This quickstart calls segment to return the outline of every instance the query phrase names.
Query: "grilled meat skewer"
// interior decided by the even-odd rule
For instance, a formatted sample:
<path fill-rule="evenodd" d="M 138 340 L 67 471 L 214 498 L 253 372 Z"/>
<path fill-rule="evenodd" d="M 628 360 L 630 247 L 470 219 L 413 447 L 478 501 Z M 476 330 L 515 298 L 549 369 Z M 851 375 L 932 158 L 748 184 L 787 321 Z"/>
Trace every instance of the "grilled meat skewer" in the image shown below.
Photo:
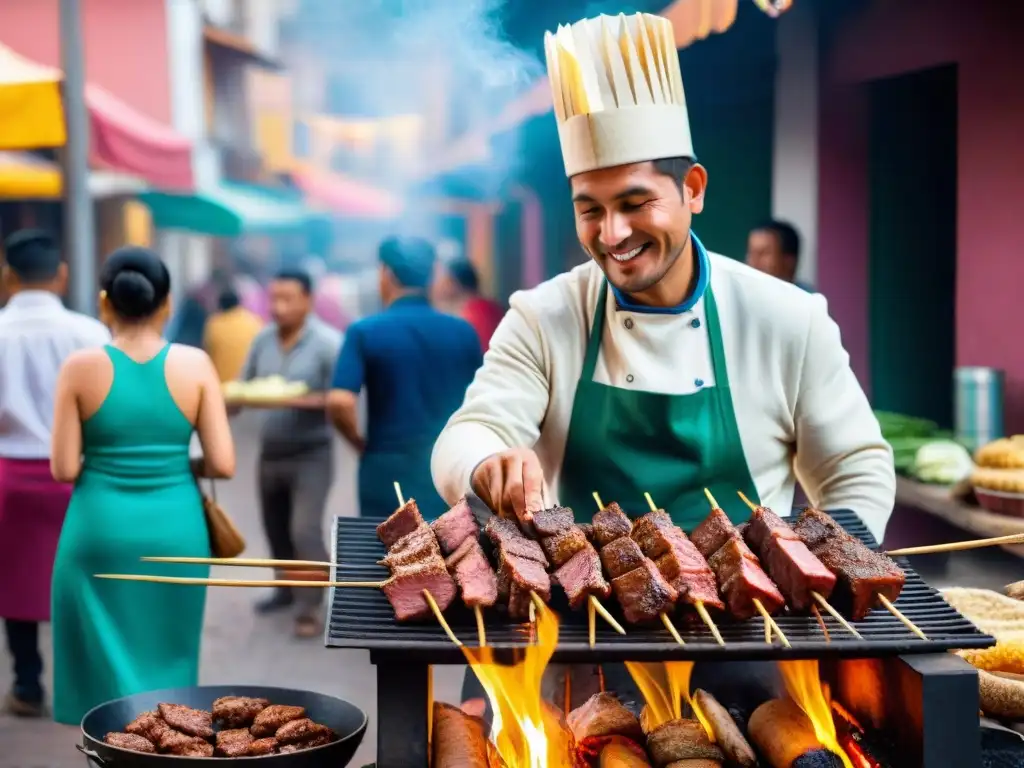
<path fill-rule="evenodd" d="M 744 530 L 743 537 L 756 554 L 783 595 L 790 609 L 796 611 L 806 611 L 816 604 L 815 592 L 827 601 L 836 585 L 836 576 L 814 555 L 791 527 L 769 508 L 757 505 L 752 511 L 752 515 Z"/>
<path fill-rule="evenodd" d="M 611 580 L 612 588 L 628 622 L 636 624 L 650 622 L 671 611 L 680 594 L 667 580 L 652 560 L 645 556 L 640 547 L 630 536 L 633 525 L 617 503 L 613 502 L 600 510 L 593 518 L 594 541 L 600 546 L 600 559 Z"/>
<path fill-rule="evenodd" d="M 849 533 L 825 512 L 808 507 L 800 516 L 793 530 L 807 547 L 837 579 L 831 601 L 841 611 L 847 612 L 855 622 L 866 617 L 880 596 L 892 601 L 897 599 L 905 583 L 906 576 L 896 563 L 886 556 L 874 551 Z"/>
<path fill-rule="evenodd" d="M 736 618 L 742 620 L 751 618 L 759 613 L 756 603 L 760 602 L 769 615 L 774 614 L 785 605 L 785 599 L 778 588 L 763 570 L 757 557 L 750 549 L 722 509 L 715 506 L 709 515 L 691 534 L 690 539 L 694 546 L 707 561 L 715 575 L 719 589 L 728 606 L 730 613 Z"/>

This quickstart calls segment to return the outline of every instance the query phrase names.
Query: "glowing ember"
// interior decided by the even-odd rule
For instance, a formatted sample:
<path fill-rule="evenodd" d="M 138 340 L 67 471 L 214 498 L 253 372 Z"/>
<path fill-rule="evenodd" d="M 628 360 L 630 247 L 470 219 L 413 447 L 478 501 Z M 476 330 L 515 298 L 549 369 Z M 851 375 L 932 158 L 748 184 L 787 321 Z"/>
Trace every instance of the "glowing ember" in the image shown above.
<path fill-rule="evenodd" d="M 536 643 L 525 648 L 515 665 L 503 665 L 496 660 L 492 649 L 463 647 L 467 661 L 480 681 L 489 699 L 493 713 L 490 737 L 498 753 L 508 768 L 542 768 L 572 765 L 572 739 L 557 710 L 542 700 L 542 680 L 544 672 L 557 646 L 559 633 L 559 623 L 556 615 L 538 600 L 536 608 Z"/>
<path fill-rule="evenodd" d="M 851 712 L 837 701 L 832 700 L 831 705 L 834 715 L 834 719 L 837 723 L 837 739 L 846 752 L 855 768 L 880 768 L 880 763 L 869 756 L 859 743 L 859 739 L 864 731 L 863 727 Z"/>
<path fill-rule="evenodd" d="M 648 732 L 669 721 L 683 717 L 682 701 L 685 699 L 696 717 L 701 723 L 710 740 L 714 743 L 715 737 L 707 718 L 690 694 L 690 680 L 694 662 L 675 662 L 653 663 L 625 662 L 627 669 L 643 695 L 647 708 L 645 727 Z"/>
<path fill-rule="evenodd" d="M 799 660 L 793 661 L 778 662 L 778 667 L 789 695 L 811 722 L 817 739 L 823 747 L 841 758 L 845 768 L 858 768 L 851 761 L 846 751 L 839 743 L 831 708 L 819 675 L 819 665 L 817 660 Z"/>

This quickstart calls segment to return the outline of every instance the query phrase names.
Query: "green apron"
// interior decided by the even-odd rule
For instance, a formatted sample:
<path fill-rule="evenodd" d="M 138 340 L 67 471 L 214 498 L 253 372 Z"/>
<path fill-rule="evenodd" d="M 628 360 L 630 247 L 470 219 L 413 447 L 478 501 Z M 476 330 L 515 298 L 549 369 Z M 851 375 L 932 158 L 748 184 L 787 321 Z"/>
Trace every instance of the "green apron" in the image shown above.
<path fill-rule="evenodd" d="M 616 501 L 634 517 L 647 511 L 645 492 L 685 530 L 690 532 L 711 511 L 703 489 L 708 488 L 733 522 L 744 522 L 751 512 L 737 496 L 739 490 L 755 501 L 758 497 L 743 451 L 733 406 L 716 301 L 709 285 L 705 293 L 706 330 L 710 346 L 715 384 L 690 395 L 675 395 L 629 390 L 593 381 L 603 336 L 608 289 L 605 283 L 596 308 L 581 377 L 576 390 L 563 462 L 559 492 L 560 503 L 573 508 L 579 521 L 587 519 L 597 510 L 592 494 L 596 491 L 605 503 Z"/>

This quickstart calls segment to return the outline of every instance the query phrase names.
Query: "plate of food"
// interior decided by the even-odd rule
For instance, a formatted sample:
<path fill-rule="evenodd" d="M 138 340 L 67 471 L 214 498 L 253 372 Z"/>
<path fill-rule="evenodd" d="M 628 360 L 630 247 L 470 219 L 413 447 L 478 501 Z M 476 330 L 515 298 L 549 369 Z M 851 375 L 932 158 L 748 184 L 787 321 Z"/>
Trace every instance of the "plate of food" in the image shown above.
<path fill-rule="evenodd" d="M 240 407 L 274 408 L 303 408 L 318 409 L 325 406 L 324 394 L 312 392 L 305 382 L 287 380 L 284 376 L 275 375 L 243 381 L 232 381 L 224 384 L 223 391 L 226 403 L 230 406 Z"/>

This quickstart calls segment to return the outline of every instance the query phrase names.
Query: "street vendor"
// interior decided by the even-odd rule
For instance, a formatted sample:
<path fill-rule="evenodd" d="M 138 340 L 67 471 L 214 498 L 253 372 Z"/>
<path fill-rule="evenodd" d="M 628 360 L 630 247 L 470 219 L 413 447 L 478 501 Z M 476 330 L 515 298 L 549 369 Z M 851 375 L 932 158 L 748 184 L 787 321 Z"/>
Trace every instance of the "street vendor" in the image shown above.
<path fill-rule="evenodd" d="M 736 524 L 750 516 L 737 490 L 783 513 L 791 507 L 797 480 L 817 508 L 855 510 L 880 541 L 893 507 L 895 487 L 893 459 L 823 298 L 707 250 L 691 228 L 692 218 L 703 211 L 709 174 L 696 160 L 671 22 L 640 14 L 630 17 L 587 19 L 547 36 L 547 63 L 566 174 L 569 179 L 578 237 L 589 261 L 532 289 L 515 294 L 461 408 L 452 417 L 433 448 L 432 472 L 441 495 L 451 504 L 471 489 L 494 511 L 529 521 L 531 512 L 556 502 L 573 508 L 580 522 L 596 511 L 593 492 L 637 515 L 646 511 L 645 491 L 685 530 L 690 531 L 710 512 L 703 490 L 708 488 Z"/>

